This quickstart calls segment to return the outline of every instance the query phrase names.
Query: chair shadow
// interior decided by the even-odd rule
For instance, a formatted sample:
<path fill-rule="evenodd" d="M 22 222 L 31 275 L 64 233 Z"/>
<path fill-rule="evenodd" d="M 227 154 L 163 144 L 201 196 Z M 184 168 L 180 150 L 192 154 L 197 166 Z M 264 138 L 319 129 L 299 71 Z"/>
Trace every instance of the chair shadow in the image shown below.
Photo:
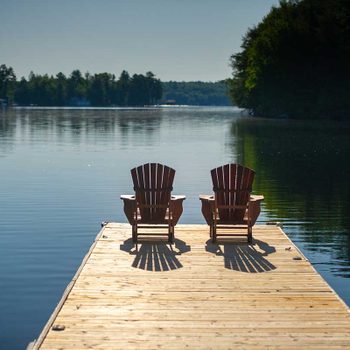
<path fill-rule="evenodd" d="M 166 242 L 153 242 L 149 241 L 145 242 L 139 242 L 139 247 L 138 251 L 135 250 L 134 245 L 131 238 L 123 242 L 123 243 L 120 247 L 121 250 L 136 256 L 131 266 L 137 268 L 149 271 L 168 271 L 178 269 L 183 267 L 177 256 L 190 251 L 191 249 L 184 241 L 177 239 L 174 240 L 175 250 L 172 245 L 171 245 Z"/>
<path fill-rule="evenodd" d="M 269 245 L 265 242 L 258 240 L 254 240 L 255 246 L 244 243 L 240 243 L 224 242 L 212 243 L 210 239 L 206 243 L 206 251 L 215 254 L 215 255 L 224 257 L 224 264 L 225 268 L 242 272 L 251 273 L 261 273 L 277 269 L 275 265 L 268 261 L 267 256 L 276 252 L 275 247 Z"/>

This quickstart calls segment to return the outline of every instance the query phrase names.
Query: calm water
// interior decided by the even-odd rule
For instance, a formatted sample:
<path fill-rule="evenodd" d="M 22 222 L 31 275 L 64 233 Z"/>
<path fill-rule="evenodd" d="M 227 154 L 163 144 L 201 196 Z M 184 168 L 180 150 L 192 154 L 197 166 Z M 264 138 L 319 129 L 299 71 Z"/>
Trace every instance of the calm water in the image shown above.
<path fill-rule="evenodd" d="M 243 117 L 233 108 L 173 108 L 146 110 L 115 110 L 23 109 L 0 111 L 0 349 L 22 349 L 39 334 L 100 228 L 100 221 L 125 221 L 119 196 L 132 190 L 129 170 L 136 165 L 151 161 L 164 163 L 177 169 L 173 194 L 186 194 L 185 210 L 180 223 L 203 223 L 198 194 L 211 192 L 209 169 L 228 162 L 239 162 L 255 169 L 257 173 L 254 192 L 266 195 L 260 221 L 282 221 L 286 232 L 345 301 L 350 305 L 350 192 L 349 188 L 350 170 L 350 126 L 333 123 L 324 124 L 299 122 L 258 120 Z"/>

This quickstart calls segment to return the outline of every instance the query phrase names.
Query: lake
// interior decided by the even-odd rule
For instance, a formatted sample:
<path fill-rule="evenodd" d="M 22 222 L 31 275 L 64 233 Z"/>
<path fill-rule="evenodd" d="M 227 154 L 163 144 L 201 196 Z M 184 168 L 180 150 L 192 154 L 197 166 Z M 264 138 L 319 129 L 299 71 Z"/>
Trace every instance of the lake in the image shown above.
<path fill-rule="evenodd" d="M 131 168 L 146 162 L 159 162 L 176 168 L 173 194 L 185 194 L 184 211 L 180 223 L 203 223 L 198 195 L 212 192 L 210 169 L 229 162 L 238 162 L 256 170 L 254 193 L 266 196 L 259 222 L 278 221 L 284 223 L 284 230 L 345 302 L 350 306 L 350 125 L 345 123 L 257 119 L 243 116 L 239 110 L 232 107 L 211 108 L 197 107 L 130 109 L 54 109 L 18 108 L 0 112 L 0 344 L 2 349 L 21 349 L 38 336 L 97 234 L 102 221 L 126 222 L 119 195 L 132 193 Z"/>

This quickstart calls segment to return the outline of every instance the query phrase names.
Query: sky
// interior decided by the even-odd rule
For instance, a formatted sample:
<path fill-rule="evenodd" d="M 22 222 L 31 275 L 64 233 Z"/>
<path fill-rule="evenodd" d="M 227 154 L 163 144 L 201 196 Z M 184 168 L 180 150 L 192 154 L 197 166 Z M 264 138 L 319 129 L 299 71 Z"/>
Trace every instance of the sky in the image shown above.
<path fill-rule="evenodd" d="M 279 0 L 44 0 L 0 0 L 0 63 L 13 67 L 18 78 L 29 75 L 30 71 L 39 74 L 56 74 L 61 71 L 68 76 L 74 69 L 92 73 L 108 72 L 119 76 L 122 70 L 126 70 L 131 74 L 143 74 L 150 70 L 163 81 L 217 81 L 230 77 L 232 72 L 229 66 L 229 59 L 232 54 L 239 52 L 242 39 L 247 30 L 260 22 L 273 5 L 277 5 Z"/>

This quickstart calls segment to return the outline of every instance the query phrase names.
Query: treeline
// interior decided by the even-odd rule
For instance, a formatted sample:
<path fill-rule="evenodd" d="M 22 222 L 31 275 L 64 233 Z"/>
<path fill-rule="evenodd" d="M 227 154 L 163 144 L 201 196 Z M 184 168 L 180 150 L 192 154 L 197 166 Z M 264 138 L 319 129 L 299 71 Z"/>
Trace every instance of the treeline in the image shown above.
<path fill-rule="evenodd" d="M 249 109 L 255 115 L 260 116 L 316 119 L 317 118 L 350 119 L 350 1 L 340 0 L 292 0 L 280 2 L 279 6 L 273 8 L 260 24 L 248 31 L 243 40 L 242 51 L 232 56 L 231 61 L 233 72 L 233 78 L 229 81 L 231 98 L 238 106 Z"/>
<path fill-rule="evenodd" d="M 106 73 L 100 73 L 92 75 L 88 73 L 83 75 L 79 70 L 75 70 L 67 77 L 63 73 L 59 73 L 55 76 L 41 75 L 30 73 L 28 79 L 22 78 L 18 81 L 12 68 L 1 64 L 0 69 L 0 98 L 7 100 L 10 104 L 14 103 L 25 106 L 31 105 L 46 106 L 138 106 L 151 105 L 156 103 L 162 98 L 162 85 L 152 72 L 147 72 L 146 75 L 139 74 L 135 74 L 131 76 L 124 70 L 117 80 L 114 74 Z"/>
<path fill-rule="evenodd" d="M 69 76 L 59 73 L 55 76 L 30 73 L 29 77 L 17 80 L 15 73 L 12 68 L 5 65 L 0 65 L 0 99 L 6 100 L 10 104 L 25 106 L 35 105 L 40 106 L 141 106 L 172 102 L 181 105 L 213 105 L 222 106 L 231 105 L 225 81 L 215 82 L 203 82 L 199 81 L 191 82 L 161 82 L 152 72 L 148 72 L 144 75 L 136 74 L 130 76 L 128 72 L 123 71 L 117 80 L 115 74 L 105 73 L 91 74 L 87 73 L 83 74 L 78 70 L 74 70 Z"/>
<path fill-rule="evenodd" d="M 216 82 L 203 82 L 199 81 L 191 82 L 180 82 L 170 81 L 162 83 L 163 91 L 163 100 L 172 100 L 176 101 L 176 104 L 185 105 L 197 105 L 210 106 L 214 105 L 219 106 L 226 106 L 231 104 L 228 94 L 226 83 L 224 81 Z"/>

